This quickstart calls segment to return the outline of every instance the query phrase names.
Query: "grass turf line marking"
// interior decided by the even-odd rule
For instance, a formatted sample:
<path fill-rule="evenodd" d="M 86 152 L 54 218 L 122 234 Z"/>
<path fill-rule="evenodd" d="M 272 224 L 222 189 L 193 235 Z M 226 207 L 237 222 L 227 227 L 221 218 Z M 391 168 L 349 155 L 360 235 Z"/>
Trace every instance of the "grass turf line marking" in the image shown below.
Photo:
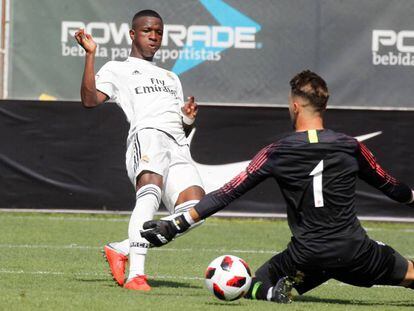
<path fill-rule="evenodd" d="M 151 248 L 152 251 L 182 252 L 192 252 L 197 251 L 208 252 L 212 252 L 231 253 L 229 252 L 238 253 L 266 254 L 277 254 L 279 251 L 267 250 L 251 250 L 235 249 L 231 250 L 227 249 L 203 249 L 181 248 Z M 75 244 L 63 245 L 40 245 L 18 244 L 0 244 L 0 248 L 16 248 L 39 249 L 43 248 L 48 249 L 70 249 L 93 250 L 102 250 L 104 247 L 90 246 L 84 246 Z"/>
<path fill-rule="evenodd" d="M 14 216 L 12 215 L 2 216 L 3 219 L 7 218 L 10 219 L 25 220 L 29 219 L 34 220 L 54 220 L 58 221 L 89 222 L 121 222 L 128 223 L 130 220 L 130 218 L 104 218 L 82 217 L 68 217 L 52 216 L 44 217 L 43 218 L 41 214 L 38 216 Z M 218 224 L 212 223 L 204 223 L 203 226 L 218 226 Z"/>
<path fill-rule="evenodd" d="M 106 277 L 110 275 L 109 273 L 89 272 L 81 272 L 71 273 L 56 271 L 34 271 L 14 270 L 0 269 L 0 274 L 19 274 L 42 275 L 60 275 L 64 276 L 64 275 L 87 276 L 99 276 Z M 179 276 L 163 275 L 148 275 L 148 277 L 155 279 L 169 279 L 192 280 L 204 280 L 204 278 L 202 277 Z"/>
<path fill-rule="evenodd" d="M 36 220 L 66 221 L 81 222 L 119 222 L 128 223 L 130 219 L 129 218 L 113 218 L 107 217 L 103 218 L 87 217 L 75 217 L 53 216 L 49 216 L 45 217 L 41 214 L 34 216 L 26 216 L 2 215 L 2 219 L 6 219 L 6 218 L 10 219 L 25 220 L 29 219 Z M 414 229 L 400 228 L 402 229 L 394 228 L 381 228 L 366 226 L 362 227 L 368 232 L 379 232 L 391 230 L 394 231 L 405 232 L 409 233 L 414 232 Z M 208 226 L 219 226 L 215 223 L 204 222 L 203 227 Z"/>
<path fill-rule="evenodd" d="M 267 250 L 254 250 L 232 249 L 233 250 L 225 249 L 204 249 L 206 248 L 196 250 L 191 248 L 151 248 L 152 251 L 180 252 L 192 252 L 197 251 L 208 252 L 231 253 L 241 253 L 264 254 L 271 254 L 276 255 L 281 251 Z M 92 246 L 84 246 L 75 244 L 65 245 L 43 245 L 15 244 L 0 244 L 0 248 L 17 248 L 40 249 L 44 248 L 47 249 L 68 249 L 91 250 L 102 250 L 102 247 Z M 409 258 L 414 258 L 414 255 L 403 255 L 404 257 Z"/>
<path fill-rule="evenodd" d="M 129 222 L 129 218 L 120 218 L 122 217 L 116 218 L 104 218 L 82 217 L 72 217 L 54 216 L 50 216 L 44 217 L 44 215 L 40 214 L 37 216 L 22 216 L 6 215 L 2 215 L 2 218 L 7 218 L 11 219 L 24 220 L 28 219 L 35 220 L 50 220 L 65 221 L 69 221 L 90 222 L 88 221 L 95 222 Z"/>
<path fill-rule="evenodd" d="M 92 210 L 51 209 L 13 209 L 1 208 L 0 212 L 5 213 L 31 213 L 48 214 L 52 213 L 61 214 L 86 214 L 109 215 L 131 215 L 132 211 L 114 211 Z M 261 213 L 231 212 L 233 211 L 225 212 L 222 211 L 217 213 L 212 217 L 217 218 L 223 217 L 226 218 L 251 218 L 274 219 L 286 219 L 287 217 L 286 213 Z M 381 216 L 358 216 L 358 219 L 364 221 L 389 222 L 414 223 L 414 217 L 403 217 Z M 160 211 L 155 214 L 159 216 L 165 216 L 169 214 L 164 211 Z"/>
<path fill-rule="evenodd" d="M 414 229 L 407 229 L 389 228 L 378 228 L 362 227 L 368 232 L 381 232 L 390 230 L 395 231 L 404 232 L 409 233 L 414 232 Z"/>

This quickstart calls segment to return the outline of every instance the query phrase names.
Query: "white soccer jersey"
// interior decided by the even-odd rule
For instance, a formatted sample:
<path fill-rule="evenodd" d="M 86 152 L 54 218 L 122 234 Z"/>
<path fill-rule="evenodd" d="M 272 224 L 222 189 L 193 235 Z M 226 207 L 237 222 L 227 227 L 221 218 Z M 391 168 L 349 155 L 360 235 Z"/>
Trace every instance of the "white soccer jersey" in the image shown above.
<path fill-rule="evenodd" d="M 177 75 L 169 71 L 156 66 L 152 63 L 145 60 L 133 57 L 129 57 L 124 61 L 109 61 L 100 69 L 96 75 L 96 88 L 107 95 L 110 99 L 115 101 L 123 110 L 130 124 L 129 139 L 137 131 L 144 128 L 155 128 L 165 132 L 173 136 L 179 145 L 188 144 L 183 129 L 181 108 L 183 105 L 183 95 L 181 83 Z"/>

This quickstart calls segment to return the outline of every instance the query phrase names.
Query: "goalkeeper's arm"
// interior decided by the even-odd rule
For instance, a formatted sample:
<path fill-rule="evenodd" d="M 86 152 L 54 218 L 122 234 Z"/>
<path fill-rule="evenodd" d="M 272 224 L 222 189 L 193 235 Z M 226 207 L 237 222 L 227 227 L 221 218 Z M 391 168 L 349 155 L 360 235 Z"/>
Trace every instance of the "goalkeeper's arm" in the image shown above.
<path fill-rule="evenodd" d="M 359 171 L 358 173 L 360 178 L 379 190 L 385 194 L 385 195 L 394 200 L 401 203 L 406 203 L 410 205 L 414 205 L 414 191 L 406 184 L 398 180 L 385 171 L 379 164 L 372 153 L 363 143 L 359 143 L 359 148 L 357 154 L 357 158 L 359 166 Z"/>
<path fill-rule="evenodd" d="M 156 246 L 161 246 L 171 241 L 177 234 L 185 232 L 196 223 L 210 216 L 219 211 L 228 205 L 233 201 L 251 189 L 271 175 L 271 167 L 268 160 L 273 149 L 273 144 L 262 150 L 255 156 L 246 169 L 219 189 L 208 194 L 193 208 L 182 214 L 176 215 L 173 219 L 169 220 L 147 221 L 144 225 L 141 235 L 151 243 Z"/>
<path fill-rule="evenodd" d="M 194 207 L 183 213 L 175 215 L 171 220 L 153 220 L 145 222 L 141 234 L 149 242 L 155 246 L 162 246 L 168 243 L 172 240 L 179 234 L 184 232 L 191 228 L 191 226 L 217 212 L 225 207 L 230 203 L 255 185 L 252 181 L 246 181 L 234 188 L 230 186 L 233 180 L 238 179 L 241 174 L 247 174 L 243 172 L 230 182 L 221 188 L 204 196 L 202 200 Z"/>

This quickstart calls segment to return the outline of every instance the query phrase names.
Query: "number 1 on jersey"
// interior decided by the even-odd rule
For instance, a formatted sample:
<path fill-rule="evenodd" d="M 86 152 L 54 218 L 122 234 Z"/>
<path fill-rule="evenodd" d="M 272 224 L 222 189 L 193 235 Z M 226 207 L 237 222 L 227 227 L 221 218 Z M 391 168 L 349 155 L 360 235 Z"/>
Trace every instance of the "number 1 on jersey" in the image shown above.
<path fill-rule="evenodd" d="M 322 207 L 324 206 L 324 202 L 322 188 L 322 174 L 324 166 L 323 161 L 322 159 L 318 164 L 312 171 L 309 176 L 313 176 L 313 189 L 314 201 L 315 207 Z"/>

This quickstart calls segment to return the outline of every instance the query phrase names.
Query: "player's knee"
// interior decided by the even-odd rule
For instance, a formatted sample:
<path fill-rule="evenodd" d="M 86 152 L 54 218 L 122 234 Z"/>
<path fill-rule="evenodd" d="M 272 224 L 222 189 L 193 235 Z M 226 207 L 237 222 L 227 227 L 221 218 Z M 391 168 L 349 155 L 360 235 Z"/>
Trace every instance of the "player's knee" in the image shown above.
<path fill-rule="evenodd" d="M 175 204 L 175 206 L 177 206 L 189 201 L 192 201 L 201 200 L 205 193 L 202 187 L 198 186 L 191 186 L 180 193 Z"/>
<path fill-rule="evenodd" d="M 142 187 L 149 184 L 153 184 L 159 186 L 157 187 L 162 188 L 163 181 L 163 177 L 160 175 L 156 173 L 149 171 L 142 171 L 136 180 L 136 187 L 137 191 Z"/>

